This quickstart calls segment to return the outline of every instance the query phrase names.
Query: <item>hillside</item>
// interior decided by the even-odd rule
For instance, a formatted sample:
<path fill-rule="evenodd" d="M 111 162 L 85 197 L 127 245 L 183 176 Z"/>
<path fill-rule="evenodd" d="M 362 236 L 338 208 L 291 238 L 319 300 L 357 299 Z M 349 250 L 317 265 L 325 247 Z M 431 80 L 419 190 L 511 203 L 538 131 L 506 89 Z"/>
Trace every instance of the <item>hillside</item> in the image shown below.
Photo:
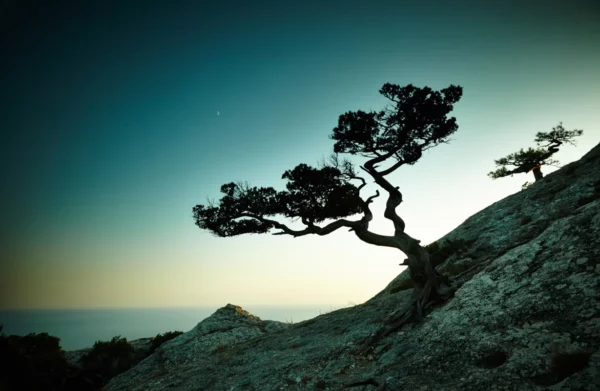
<path fill-rule="evenodd" d="M 368 354 L 358 355 L 355 351 L 380 325 L 383 320 L 410 297 L 411 285 L 406 272 L 400 274 L 380 293 L 364 304 L 336 311 L 292 325 L 262 320 L 233 305 L 227 305 L 186 333 L 162 345 L 156 352 L 128 371 L 112 379 L 106 390 L 294 390 L 298 389 L 409 390 L 600 390 L 600 218 L 600 148 L 599 144 L 579 161 L 569 164 L 526 189 L 497 202 L 476 214 L 438 241 L 441 247 L 438 270 L 451 278 L 458 289 L 454 298 L 430 311 L 420 324 L 410 325 L 378 342 Z"/>

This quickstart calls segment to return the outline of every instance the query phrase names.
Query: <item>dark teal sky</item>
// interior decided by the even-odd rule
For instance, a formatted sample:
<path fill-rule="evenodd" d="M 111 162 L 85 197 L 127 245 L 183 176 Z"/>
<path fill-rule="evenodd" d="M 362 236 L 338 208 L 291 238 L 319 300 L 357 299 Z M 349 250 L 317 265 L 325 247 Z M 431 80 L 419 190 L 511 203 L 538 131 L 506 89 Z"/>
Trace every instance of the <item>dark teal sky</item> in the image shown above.
<path fill-rule="evenodd" d="M 186 274 L 194 264 L 194 272 L 218 282 L 242 263 L 242 254 L 257 275 L 278 271 L 260 253 L 300 252 L 279 238 L 233 239 L 226 243 L 194 228 L 190 208 L 217 194 L 221 183 L 246 179 L 257 185 L 279 185 L 282 172 L 302 162 L 312 164 L 332 150 L 328 137 L 340 114 L 351 109 L 379 109 L 384 102 L 376 91 L 386 82 L 442 88 L 455 83 L 464 86 L 464 97 L 453 114 L 458 117 L 457 149 L 442 145 L 438 158 L 464 180 L 477 177 L 489 186 L 497 185 L 484 176 L 493 168 L 492 160 L 532 142 L 534 134 L 564 121 L 565 127 L 585 129 L 579 149 L 565 160 L 578 158 L 599 141 L 600 73 L 600 7 L 596 1 L 415 2 L 290 2 L 110 1 L 68 2 L 9 2 L 1 24 L 1 75 L 1 199 L 3 255 L 0 283 L 5 286 L 0 307 L 40 306 L 224 304 L 228 296 L 190 288 L 164 302 L 152 288 L 167 266 Z M 482 205 L 472 204 L 461 214 L 444 219 L 440 229 L 416 232 L 432 241 L 487 204 L 505 196 L 508 188 L 483 188 Z M 129 276 L 139 285 L 119 288 L 120 295 L 105 294 L 100 285 L 115 284 L 115 275 Z M 160 285 L 174 291 L 187 284 L 174 273 Z M 239 297 L 253 297 L 254 303 L 270 303 L 268 297 L 242 291 Z M 410 180 L 415 185 L 448 180 L 421 176 Z M 136 274 L 142 268 L 151 271 L 143 278 Z M 310 239 L 305 243 L 337 243 Z M 426 197 L 405 194 L 406 200 Z"/>

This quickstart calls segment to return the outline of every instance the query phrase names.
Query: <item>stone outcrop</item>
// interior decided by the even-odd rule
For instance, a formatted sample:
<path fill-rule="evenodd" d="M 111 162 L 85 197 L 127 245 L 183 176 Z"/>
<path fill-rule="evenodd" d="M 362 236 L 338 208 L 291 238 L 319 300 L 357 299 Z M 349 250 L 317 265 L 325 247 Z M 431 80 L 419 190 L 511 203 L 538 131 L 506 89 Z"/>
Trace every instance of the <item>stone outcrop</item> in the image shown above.
<path fill-rule="evenodd" d="M 285 323 L 273 321 L 264 321 L 237 306 L 228 304 L 200 323 L 192 330 L 164 343 L 151 355 L 127 372 L 128 376 L 119 376 L 111 381 L 111 387 L 131 389 L 131 378 L 139 389 L 149 389 L 166 387 L 167 383 L 162 379 L 162 375 L 170 373 L 177 373 L 185 368 L 193 368 L 199 366 L 206 365 L 210 368 L 210 357 L 226 352 L 242 342 L 258 339 L 268 334 L 285 329 L 290 326 Z"/>
<path fill-rule="evenodd" d="M 409 299 L 411 284 L 406 272 L 401 273 L 380 293 L 364 304 L 336 311 L 293 325 L 264 321 L 235 306 L 228 305 L 200 323 L 192 330 L 164 344 L 153 354 L 128 371 L 111 380 L 106 390 L 289 390 L 304 389 L 327 390 L 600 390 L 600 220 L 600 144 L 578 161 L 570 164 L 521 191 L 494 204 L 476 214 L 437 242 L 445 254 L 437 269 L 459 287 L 453 299 L 430 310 L 421 323 L 408 325 L 376 343 L 367 354 L 356 355 L 358 347 L 374 333 L 388 315 Z"/>

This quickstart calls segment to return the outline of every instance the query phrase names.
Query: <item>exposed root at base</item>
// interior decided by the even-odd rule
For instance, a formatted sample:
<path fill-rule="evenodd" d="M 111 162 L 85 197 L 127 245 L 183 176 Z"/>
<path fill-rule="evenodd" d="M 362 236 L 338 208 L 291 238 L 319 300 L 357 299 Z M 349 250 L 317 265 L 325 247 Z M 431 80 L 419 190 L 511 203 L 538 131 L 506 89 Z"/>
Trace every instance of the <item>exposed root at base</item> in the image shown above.
<path fill-rule="evenodd" d="M 360 355 L 366 354 L 379 340 L 400 329 L 407 324 L 412 323 L 417 323 L 423 319 L 424 312 L 433 305 L 445 302 L 454 295 L 456 288 L 441 284 L 433 291 L 431 284 L 427 283 L 422 289 L 415 289 L 408 304 L 401 309 L 394 311 L 385 321 L 378 331 L 373 335 L 357 350 L 355 354 Z"/>

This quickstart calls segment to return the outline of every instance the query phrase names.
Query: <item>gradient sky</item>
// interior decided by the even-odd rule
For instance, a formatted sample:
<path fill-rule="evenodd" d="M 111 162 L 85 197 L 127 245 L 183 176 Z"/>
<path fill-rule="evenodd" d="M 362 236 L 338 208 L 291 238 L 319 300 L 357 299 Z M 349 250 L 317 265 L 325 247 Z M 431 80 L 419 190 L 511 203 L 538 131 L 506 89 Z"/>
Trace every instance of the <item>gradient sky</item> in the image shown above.
<path fill-rule="evenodd" d="M 1 223 L 0 308 L 41 308 L 212 305 L 343 305 L 367 301 L 402 270 L 403 253 L 366 244 L 344 230 L 325 237 L 296 238 L 266 235 L 216 238 L 193 225 L 192 206 L 218 196 L 221 183 L 245 180 L 253 185 L 283 187 L 282 173 L 302 162 L 314 165 L 333 150 L 329 137 L 339 115 L 350 110 L 380 110 L 386 102 L 377 91 L 386 82 L 443 88 L 453 83 L 463 86 L 465 93 L 453 112 L 460 126 L 451 143 L 429 150 L 417 165 L 402 168 L 389 177 L 403 192 L 404 202 L 397 210 L 407 223 L 407 232 L 427 244 L 439 238 L 479 210 L 515 192 L 534 177 L 522 175 L 493 181 L 487 177 L 495 159 L 532 145 L 536 131 L 549 131 L 561 120 L 567 129 L 584 129 L 577 147 L 567 146 L 555 156 L 564 164 L 577 160 L 600 141 L 600 2 L 590 1 L 377 2 L 329 1 L 230 2 L 170 1 L 7 2 L 0 14 L 0 97 Z M 370 227 L 381 234 L 392 233 L 389 221 L 378 217 Z M 382 196 L 373 211 L 382 212 Z M 371 184 L 363 194 L 375 192 Z"/>

